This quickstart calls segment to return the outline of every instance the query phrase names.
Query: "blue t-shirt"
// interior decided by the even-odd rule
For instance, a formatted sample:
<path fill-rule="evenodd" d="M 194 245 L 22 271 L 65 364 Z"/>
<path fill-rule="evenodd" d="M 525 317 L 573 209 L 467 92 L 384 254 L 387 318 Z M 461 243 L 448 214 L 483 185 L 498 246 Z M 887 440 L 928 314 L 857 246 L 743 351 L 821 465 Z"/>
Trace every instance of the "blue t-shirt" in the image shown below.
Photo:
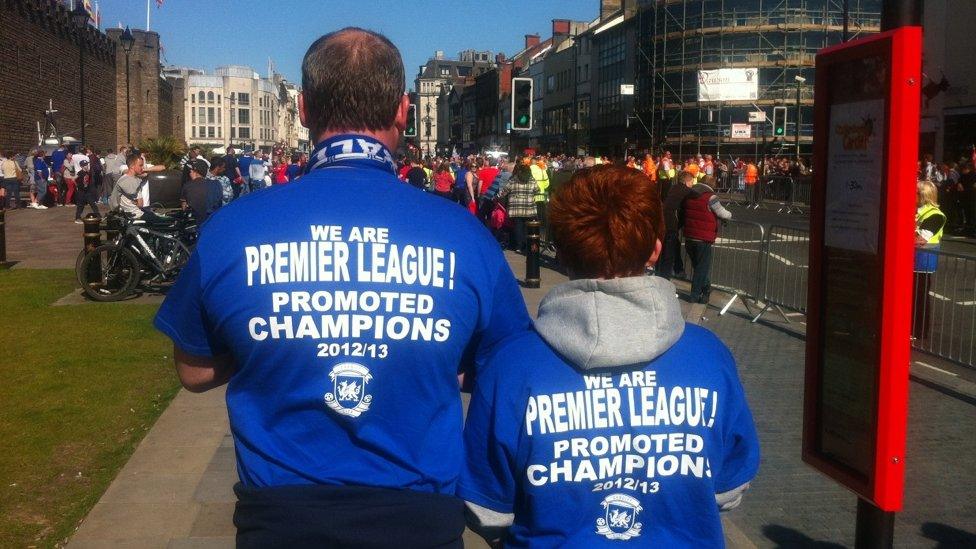
<path fill-rule="evenodd" d="M 62 149 L 58 149 L 53 152 L 51 156 L 52 160 L 52 166 L 54 173 L 60 173 L 67 155 L 66 151 Z"/>
<path fill-rule="evenodd" d="M 339 161 L 307 174 L 293 184 L 277 186 L 243 197 L 217 211 L 209 220 L 188 263 L 160 309 L 154 324 L 188 354 L 207 356 L 230 353 L 236 365 L 226 396 L 241 482 L 253 487 L 305 484 L 360 485 L 453 494 L 462 459 L 462 415 L 457 376 L 459 369 L 478 366 L 498 341 L 530 326 L 518 285 L 497 244 L 475 218 L 450 203 L 401 184 L 392 172 L 375 163 L 366 167 Z"/>
<path fill-rule="evenodd" d="M 718 338 L 700 326 L 688 325 L 678 342 L 643 368 L 581 372 L 562 359 L 534 332 L 511 338 L 501 346 L 478 376 L 465 427 L 466 459 L 457 494 L 468 501 L 500 513 L 515 513 L 507 544 L 512 547 L 621 547 L 626 539 L 636 546 L 672 547 L 722 547 L 724 540 L 715 495 L 741 486 L 754 477 L 759 463 L 759 443 L 732 356 Z"/>
<path fill-rule="evenodd" d="M 468 170 L 464 168 L 458 167 L 455 172 L 455 188 L 463 190 L 467 188 L 465 179 L 468 172 Z"/>
<path fill-rule="evenodd" d="M 286 175 L 289 182 L 293 181 L 298 178 L 301 174 L 301 167 L 297 164 L 290 164 L 286 169 Z"/>
<path fill-rule="evenodd" d="M 238 166 L 240 170 L 241 174 L 244 179 L 250 179 L 249 174 L 250 165 L 253 160 L 253 156 L 249 155 L 242 155 L 238 161 Z"/>
<path fill-rule="evenodd" d="M 36 157 L 34 159 L 34 164 L 35 176 L 38 176 L 37 172 L 41 172 L 39 174 L 43 181 L 47 180 L 49 176 L 49 169 L 47 163 L 42 159 L 44 158 Z"/>

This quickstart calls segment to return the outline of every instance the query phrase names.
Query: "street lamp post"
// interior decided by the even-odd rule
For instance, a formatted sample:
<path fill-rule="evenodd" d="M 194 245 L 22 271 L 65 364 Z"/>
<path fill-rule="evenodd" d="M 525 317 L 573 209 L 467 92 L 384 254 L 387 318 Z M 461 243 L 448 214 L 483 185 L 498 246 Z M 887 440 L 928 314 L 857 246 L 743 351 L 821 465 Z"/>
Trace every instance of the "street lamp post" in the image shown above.
<path fill-rule="evenodd" d="M 82 146 L 86 145 L 85 94 L 84 67 L 85 39 L 85 31 L 90 17 L 87 11 L 81 2 L 76 2 L 75 6 L 70 15 L 73 22 L 78 30 L 79 46 L 79 80 L 81 107 L 81 140 Z"/>
<path fill-rule="evenodd" d="M 127 144 L 131 143 L 131 126 L 130 103 L 130 65 L 129 58 L 131 50 L 134 44 L 134 38 L 129 28 L 127 26 L 120 39 L 121 45 L 125 53 L 126 63 L 126 125 L 127 126 L 126 139 Z"/>
<path fill-rule="evenodd" d="M 796 110 L 795 133 L 796 162 L 799 166 L 801 156 L 800 153 L 800 146 L 801 124 L 802 119 L 801 114 L 801 87 L 804 82 L 805 84 L 806 79 L 799 75 L 795 75 L 796 89 Z"/>

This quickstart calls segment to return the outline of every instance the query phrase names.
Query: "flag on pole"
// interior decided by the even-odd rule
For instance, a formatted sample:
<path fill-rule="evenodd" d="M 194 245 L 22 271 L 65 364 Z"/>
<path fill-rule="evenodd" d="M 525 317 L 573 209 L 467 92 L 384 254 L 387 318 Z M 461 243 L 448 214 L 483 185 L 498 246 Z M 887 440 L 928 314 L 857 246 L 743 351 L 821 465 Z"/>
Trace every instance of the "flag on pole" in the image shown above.
<path fill-rule="evenodd" d="M 164 0 L 156 0 L 156 3 L 157 9 L 162 7 L 163 5 Z"/>

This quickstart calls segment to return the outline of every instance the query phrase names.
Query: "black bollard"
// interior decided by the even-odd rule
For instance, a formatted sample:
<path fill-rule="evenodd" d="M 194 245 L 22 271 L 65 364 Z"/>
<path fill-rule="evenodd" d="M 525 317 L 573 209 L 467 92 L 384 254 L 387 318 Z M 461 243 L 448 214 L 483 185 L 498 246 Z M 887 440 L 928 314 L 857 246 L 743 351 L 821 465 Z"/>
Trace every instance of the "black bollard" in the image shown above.
<path fill-rule="evenodd" d="M 524 286 L 528 288 L 539 288 L 541 284 L 540 273 L 540 232 L 541 224 L 538 220 L 534 219 L 527 222 L 527 238 L 528 244 L 526 258 L 526 272 Z"/>
<path fill-rule="evenodd" d="M 101 244 L 100 218 L 90 213 L 83 220 L 83 230 L 84 248 L 86 253 L 90 253 Z M 101 264 L 97 261 L 89 262 L 88 281 L 101 280 Z"/>

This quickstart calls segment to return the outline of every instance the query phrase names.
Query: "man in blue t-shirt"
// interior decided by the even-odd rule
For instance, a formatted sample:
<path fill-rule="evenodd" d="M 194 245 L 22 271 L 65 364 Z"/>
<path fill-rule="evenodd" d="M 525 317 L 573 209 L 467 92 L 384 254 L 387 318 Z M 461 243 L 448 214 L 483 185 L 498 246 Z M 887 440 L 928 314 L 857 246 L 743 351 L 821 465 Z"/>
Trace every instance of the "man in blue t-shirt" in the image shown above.
<path fill-rule="evenodd" d="M 463 502 L 454 495 L 463 455 L 459 372 L 474 371 L 502 339 L 530 327 L 518 285 L 497 244 L 474 217 L 444 201 L 401 184 L 394 173 L 393 151 L 405 126 L 409 107 L 400 52 L 383 36 L 359 29 L 343 29 L 313 42 L 304 59 L 300 114 L 318 144 L 301 179 L 241 198 L 213 214 L 201 233 L 198 245 L 156 317 L 155 325 L 173 340 L 177 369 L 185 388 L 201 392 L 227 383 L 227 404 L 240 479 L 235 517 L 238 547 L 297 546 L 338 547 L 457 547 L 464 527 Z"/>
<path fill-rule="evenodd" d="M 653 263 L 661 250 L 662 214 L 653 183 L 639 171 L 604 164 L 578 172 L 549 203 L 550 226 L 560 259 L 574 280 L 553 289 L 541 302 L 534 331 L 506 339 L 479 374 L 465 425 L 466 465 L 458 484 L 458 494 L 469 503 L 471 527 L 491 541 L 504 541 L 508 547 L 621 547 L 629 540 L 633 546 L 679 548 L 722 547 L 724 540 L 719 512 L 736 506 L 758 468 L 760 447 L 733 358 L 726 347 L 707 329 L 684 323 L 673 284 L 662 278 L 643 275 L 646 266 Z"/>

